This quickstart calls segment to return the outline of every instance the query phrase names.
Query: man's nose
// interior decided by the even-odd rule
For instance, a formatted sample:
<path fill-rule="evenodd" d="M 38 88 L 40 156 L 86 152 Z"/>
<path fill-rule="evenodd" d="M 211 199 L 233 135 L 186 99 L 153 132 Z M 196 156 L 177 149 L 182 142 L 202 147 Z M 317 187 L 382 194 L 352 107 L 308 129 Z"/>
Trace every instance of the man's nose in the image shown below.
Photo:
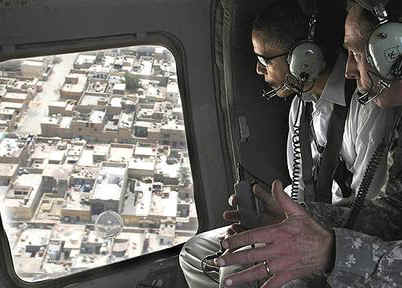
<path fill-rule="evenodd" d="M 349 54 L 347 59 L 345 73 L 345 77 L 348 79 L 358 79 L 359 72 L 357 67 L 357 63 L 353 55 Z"/>

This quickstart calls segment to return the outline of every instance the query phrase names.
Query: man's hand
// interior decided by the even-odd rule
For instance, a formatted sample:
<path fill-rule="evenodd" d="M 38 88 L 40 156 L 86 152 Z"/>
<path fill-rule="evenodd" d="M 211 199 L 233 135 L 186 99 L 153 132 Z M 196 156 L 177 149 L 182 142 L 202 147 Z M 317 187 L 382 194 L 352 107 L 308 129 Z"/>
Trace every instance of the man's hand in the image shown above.
<path fill-rule="evenodd" d="M 262 223 L 265 225 L 269 225 L 279 223 L 285 219 L 285 215 L 281 207 L 279 207 L 275 200 L 272 196 L 272 194 L 265 190 L 258 184 L 254 184 L 252 188 L 253 194 L 263 202 L 264 206 L 264 211 Z M 228 210 L 223 213 L 223 218 L 228 221 L 233 222 L 239 222 L 239 214 L 238 210 Z M 237 233 L 246 230 L 239 225 L 235 223 L 229 229 L 228 233 L 231 234 Z M 237 197 L 233 194 L 229 199 L 229 205 L 235 209 L 237 205 Z"/>
<path fill-rule="evenodd" d="M 331 232 L 324 229 L 307 214 L 303 207 L 292 201 L 290 197 L 284 192 L 281 182 L 276 179 L 272 185 L 272 192 L 274 197 L 279 205 L 285 213 L 287 218 L 281 223 L 245 231 L 229 237 L 222 242 L 223 248 L 233 251 L 239 248 L 262 242 L 266 246 L 256 245 L 259 247 L 240 251 L 228 253 L 216 259 L 216 264 L 220 266 L 227 266 L 235 264 L 249 264 L 260 263 L 242 271 L 232 274 L 225 279 L 225 287 L 229 287 L 238 285 L 242 283 L 264 279 L 271 276 L 261 287 L 265 288 L 268 287 L 273 288 L 280 287 L 285 283 L 291 280 L 311 275 L 315 273 L 325 272 L 328 268 L 333 242 L 333 236 Z M 267 272 L 264 261 L 267 263 L 270 273 Z"/>

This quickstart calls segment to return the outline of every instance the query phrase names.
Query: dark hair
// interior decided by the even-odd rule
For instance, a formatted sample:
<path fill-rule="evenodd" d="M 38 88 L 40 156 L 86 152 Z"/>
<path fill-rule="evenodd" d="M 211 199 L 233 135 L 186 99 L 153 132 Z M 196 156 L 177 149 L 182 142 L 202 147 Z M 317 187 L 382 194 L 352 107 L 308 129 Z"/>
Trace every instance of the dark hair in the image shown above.
<path fill-rule="evenodd" d="M 281 0 L 269 6 L 255 18 L 253 25 L 253 31 L 261 32 L 264 42 L 276 47 L 286 50 L 292 48 L 297 42 L 307 38 L 309 16 L 304 14 L 302 9 L 295 0 Z M 318 21 L 316 35 L 316 41 L 322 49 L 328 67 L 332 67 L 335 62 L 340 48 L 343 42 L 345 13 L 345 0 L 341 1 L 337 0 L 330 3 L 326 1 L 317 1 L 318 7 Z"/>
<path fill-rule="evenodd" d="M 298 41 L 306 37 L 307 22 L 307 18 L 297 6 L 289 1 L 280 1 L 268 7 L 256 17 L 253 23 L 253 31 L 261 32 L 264 42 L 276 47 L 283 49 L 289 49 Z"/>

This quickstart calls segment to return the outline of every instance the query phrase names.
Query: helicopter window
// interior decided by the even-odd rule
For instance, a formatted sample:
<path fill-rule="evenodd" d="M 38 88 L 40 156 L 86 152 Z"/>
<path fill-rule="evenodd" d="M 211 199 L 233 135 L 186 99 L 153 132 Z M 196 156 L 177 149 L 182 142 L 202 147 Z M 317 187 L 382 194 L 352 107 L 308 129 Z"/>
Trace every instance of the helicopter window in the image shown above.
<path fill-rule="evenodd" d="M 169 50 L 161 46 L 133 46 L 123 48 L 13 60 L 0 63 L 0 178 L 1 215 L 8 238 L 17 276 L 28 282 L 61 277 L 77 272 L 113 263 L 170 247 L 184 242 L 196 233 L 198 226 L 181 100 L 177 80 L 175 59 Z"/>

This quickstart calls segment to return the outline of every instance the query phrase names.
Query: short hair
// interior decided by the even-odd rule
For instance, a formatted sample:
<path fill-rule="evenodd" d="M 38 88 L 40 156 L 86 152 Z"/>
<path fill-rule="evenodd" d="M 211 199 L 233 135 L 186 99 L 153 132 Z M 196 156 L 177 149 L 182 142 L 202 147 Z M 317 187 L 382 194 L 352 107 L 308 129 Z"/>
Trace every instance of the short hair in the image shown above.
<path fill-rule="evenodd" d="M 372 5 L 375 4 L 383 3 L 390 19 L 394 21 L 402 22 L 402 1 L 400 0 L 347 0 L 347 4 L 346 8 L 348 12 L 354 7 L 358 7 L 360 8 L 358 12 L 360 17 L 364 21 L 359 21 L 359 26 L 364 37 L 368 37 L 378 24 L 379 24 L 378 20 L 372 12 Z"/>
<path fill-rule="evenodd" d="M 289 1 L 281 1 L 267 7 L 262 13 L 258 14 L 253 23 L 253 31 L 261 32 L 261 36 L 263 37 L 264 43 L 269 43 L 271 46 L 283 49 L 290 49 L 296 42 L 301 40 L 306 37 L 308 19 L 297 6 Z"/>
<path fill-rule="evenodd" d="M 307 38 L 309 17 L 303 13 L 302 9 L 295 0 L 283 0 L 278 1 L 264 9 L 255 19 L 253 23 L 253 31 L 260 32 L 265 44 L 285 50 L 291 49 L 297 42 Z M 330 5 L 324 1 L 318 1 L 318 19 L 316 35 L 316 41 L 320 46 L 323 52 L 328 67 L 332 67 L 336 60 L 340 48 L 343 42 L 345 13 L 345 1 L 333 1 Z"/>

